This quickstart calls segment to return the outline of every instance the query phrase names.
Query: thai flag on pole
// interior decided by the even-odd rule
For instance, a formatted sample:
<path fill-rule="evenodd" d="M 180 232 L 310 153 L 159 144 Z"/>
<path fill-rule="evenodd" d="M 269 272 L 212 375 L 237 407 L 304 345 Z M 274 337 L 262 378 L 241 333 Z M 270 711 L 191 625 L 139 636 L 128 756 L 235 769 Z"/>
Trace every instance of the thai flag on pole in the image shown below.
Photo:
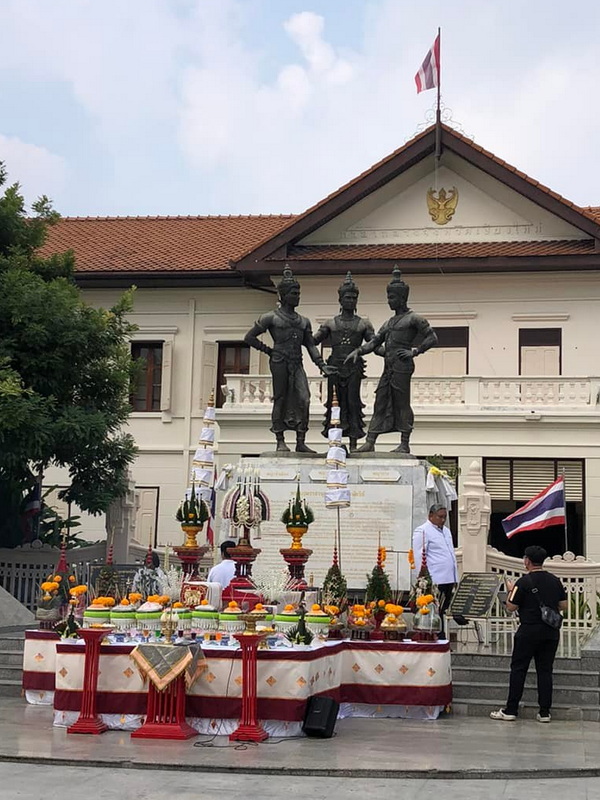
<path fill-rule="evenodd" d="M 34 516 L 40 513 L 41 509 L 41 490 L 40 483 L 37 481 L 34 487 L 29 494 L 26 499 L 22 513 L 24 517 Z"/>
<path fill-rule="evenodd" d="M 438 33 L 433 45 L 427 54 L 415 77 L 417 93 L 437 87 L 440 83 L 440 34 Z"/>
<path fill-rule="evenodd" d="M 560 476 L 557 480 L 547 487 L 522 507 L 506 518 L 502 520 L 502 525 L 508 539 L 521 532 L 540 530 L 549 526 L 566 524 L 565 494 L 564 487 L 564 476 Z"/>

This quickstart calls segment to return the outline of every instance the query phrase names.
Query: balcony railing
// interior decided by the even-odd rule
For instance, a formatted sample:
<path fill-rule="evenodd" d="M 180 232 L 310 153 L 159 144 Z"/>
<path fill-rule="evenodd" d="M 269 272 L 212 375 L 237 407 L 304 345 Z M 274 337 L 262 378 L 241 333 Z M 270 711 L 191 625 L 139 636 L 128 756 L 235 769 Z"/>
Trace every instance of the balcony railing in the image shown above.
<path fill-rule="evenodd" d="M 559 410 L 599 411 L 600 377 L 502 377 L 458 376 L 454 377 L 412 377 L 412 404 L 416 409 L 434 406 L 457 410 L 539 408 Z M 270 375 L 227 375 L 225 392 L 226 398 L 224 409 L 233 412 L 270 406 L 272 401 L 272 381 Z M 311 406 L 321 407 L 326 399 L 326 378 L 320 377 L 309 377 Z M 368 414 L 372 409 L 379 377 L 366 377 L 362 383 L 361 395 Z"/>

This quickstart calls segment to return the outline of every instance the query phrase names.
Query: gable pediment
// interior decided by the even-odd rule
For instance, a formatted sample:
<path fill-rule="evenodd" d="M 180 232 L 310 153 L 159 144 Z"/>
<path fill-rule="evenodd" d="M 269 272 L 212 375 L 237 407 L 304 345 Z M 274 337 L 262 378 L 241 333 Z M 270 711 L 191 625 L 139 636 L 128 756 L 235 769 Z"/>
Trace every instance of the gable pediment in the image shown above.
<path fill-rule="evenodd" d="M 589 239 L 590 236 L 451 152 L 444 154 L 437 169 L 432 155 L 390 181 L 299 241 L 299 245 L 405 244 L 435 242 L 459 243 L 468 242 L 556 241 Z M 428 205 L 428 191 L 434 189 L 433 206 L 439 198 L 439 190 L 444 189 L 448 196 L 456 188 L 457 200 L 453 216 L 443 224 L 438 224 L 431 216 Z"/>

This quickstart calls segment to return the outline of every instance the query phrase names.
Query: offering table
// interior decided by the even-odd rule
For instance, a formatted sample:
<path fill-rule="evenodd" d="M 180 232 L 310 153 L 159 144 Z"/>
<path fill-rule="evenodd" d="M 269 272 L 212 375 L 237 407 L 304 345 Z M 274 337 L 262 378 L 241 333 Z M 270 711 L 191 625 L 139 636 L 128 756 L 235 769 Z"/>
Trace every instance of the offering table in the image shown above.
<path fill-rule="evenodd" d="M 295 735 L 299 732 L 308 697 L 319 694 L 333 697 L 341 703 L 340 716 L 364 716 L 434 718 L 452 699 L 449 643 L 369 642 L 343 640 L 304 649 L 279 648 L 258 651 L 257 685 L 258 689 L 258 716 L 271 735 Z M 228 735 L 235 730 L 241 715 L 242 662 L 240 649 L 203 645 L 207 668 L 186 695 L 186 719 L 201 733 Z M 81 704 L 84 648 L 82 644 L 35 638 L 25 642 L 24 685 L 29 701 L 42 692 L 54 691 L 55 725 L 70 725 L 76 718 Z M 127 644 L 101 645 L 97 703 L 97 711 L 109 727 L 133 730 L 139 726 L 146 711 L 147 689 L 129 655 L 134 646 Z M 51 650 L 55 651 L 55 663 L 51 664 Z"/>

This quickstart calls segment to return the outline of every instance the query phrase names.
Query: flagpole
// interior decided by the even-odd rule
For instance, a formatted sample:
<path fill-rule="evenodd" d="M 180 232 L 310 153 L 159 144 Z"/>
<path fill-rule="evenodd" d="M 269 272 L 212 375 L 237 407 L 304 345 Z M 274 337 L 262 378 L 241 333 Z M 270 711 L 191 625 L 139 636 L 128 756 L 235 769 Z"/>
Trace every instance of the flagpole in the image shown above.
<path fill-rule="evenodd" d="M 567 518 L 566 495 L 565 478 L 565 474 L 564 469 L 562 475 L 563 483 L 564 501 L 565 521 L 564 525 L 565 533 L 565 548 L 564 552 L 566 553 L 568 550 L 568 541 Z"/>
<path fill-rule="evenodd" d="M 437 80 L 437 96 L 436 117 L 435 140 L 435 158 L 439 161 L 441 157 L 441 27 L 438 28 L 439 50 L 439 61 L 436 66 L 438 71 Z"/>

